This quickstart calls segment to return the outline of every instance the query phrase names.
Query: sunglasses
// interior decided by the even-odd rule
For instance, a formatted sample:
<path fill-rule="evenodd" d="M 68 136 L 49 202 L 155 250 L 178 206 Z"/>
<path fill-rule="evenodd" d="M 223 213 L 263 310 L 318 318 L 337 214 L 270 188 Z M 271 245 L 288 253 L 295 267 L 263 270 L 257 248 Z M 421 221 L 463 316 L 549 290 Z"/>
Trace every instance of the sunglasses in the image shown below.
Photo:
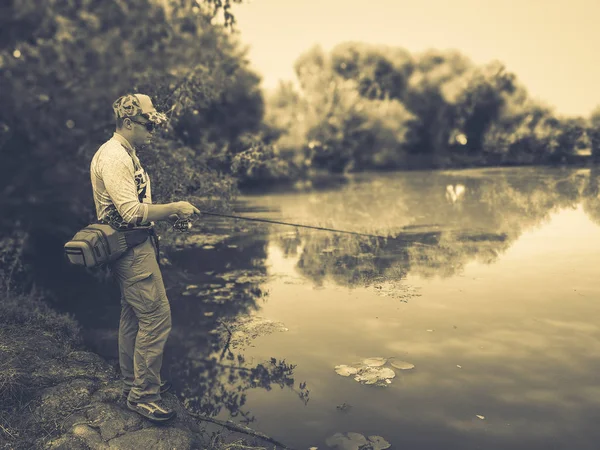
<path fill-rule="evenodd" d="M 142 125 L 145 127 L 148 132 L 153 132 L 157 127 L 155 123 L 150 121 L 144 122 L 139 122 L 134 120 L 130 118 L 130 121 L 137 124 Z"/>

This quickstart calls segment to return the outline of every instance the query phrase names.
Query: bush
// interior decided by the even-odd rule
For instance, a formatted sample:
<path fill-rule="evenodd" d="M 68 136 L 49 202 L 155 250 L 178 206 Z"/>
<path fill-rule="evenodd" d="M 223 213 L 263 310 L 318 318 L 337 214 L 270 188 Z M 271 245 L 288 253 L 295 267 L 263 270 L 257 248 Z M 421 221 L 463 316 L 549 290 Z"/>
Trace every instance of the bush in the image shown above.
<path fill-rule="evenodd" d="M 77 345 L 80 341 L 80 327 L 76 321 L 72 316 L 56 312 L 44 301 L 42 295 L 33 290 L 30 294 L 3 293 L 0 297 L 0 322 L 3 327 L 17 327 L 22 330 L 37 331 L 49 332 L 66 345 Z"/>
<path fill-rule="evenodd" d="M 281 158 L 278 151 L 275 146 L 266 144 L 261 140 L 257 138 L 247 137 L 243 142 L 248 148 L 236 154 L 233 158 L 231 168 L 232 172 L 237 179 L 240 186 L 245 187 L 253 187 L 259 185 L 278 183 L 292 180 L 298 178 L 300 172 L 300 168 L 296 167 L 292 162 Z"/>

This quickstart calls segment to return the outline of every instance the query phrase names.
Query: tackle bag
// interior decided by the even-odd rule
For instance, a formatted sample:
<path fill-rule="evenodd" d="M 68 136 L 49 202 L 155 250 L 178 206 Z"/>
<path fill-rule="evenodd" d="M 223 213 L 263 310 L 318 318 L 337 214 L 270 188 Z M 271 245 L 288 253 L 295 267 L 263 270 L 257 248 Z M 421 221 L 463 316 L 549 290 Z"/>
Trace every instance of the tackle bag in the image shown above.
<path fill-rule="evenodd" d="M 75 234 L 73 238 L 64 245 L 64 249 L 66 257 L 72 264 L 84 266 L 90 268 L 96 267 L 115 260 L 124 254 L 128 249 L 136 246 L 146 241 L 153 231 L 152 227 L 141 227 L 129 230 L 116 230 L 111 225 L 100 223 L 95 223 L 87 226 Z"/>

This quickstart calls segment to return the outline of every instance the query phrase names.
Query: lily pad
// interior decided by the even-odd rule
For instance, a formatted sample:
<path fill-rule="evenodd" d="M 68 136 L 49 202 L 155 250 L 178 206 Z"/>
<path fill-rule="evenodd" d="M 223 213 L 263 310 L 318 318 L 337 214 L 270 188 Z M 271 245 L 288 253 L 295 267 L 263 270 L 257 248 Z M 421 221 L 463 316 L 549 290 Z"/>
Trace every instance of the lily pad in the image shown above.
<path fill-rule="evenodd" d="M 371 450 L 383 450 L 387 449 L 391 447 L 391 444 L 384 439 L 383 437 L 379 436 L 369 436 L 368 439 L 370 446 Z"/>
<path fill-rule="evenodd" d="M 363 384 L 381 386 L 386 386 L 390 382 L 387 380 L 393 379 L 396 375 L 392 369 L 380 367 L 366 367 L 358 372 L 354 379 L 356 381 Z"/>
<path fill-rule="evenodd" d="M 221 243 L 230 237 L 226 235 L 202 234 L 198 234 L 196 235 L 187 235 L 184 241 L 187 245 L 195 247 L 200 247 L 208 245 L 213 245 Z"/>
<path fill-rule="evenodd" d="M 348 376 L 357 374 L 359 370 L 358 368 L 353 367 L 345 365 L 339 365 L 335 367 L 336 374 L 337 373 L 342 376 Z"/>
<path fill-rule="evenodd" d="M 326 444 L 331 448 L 338 450 L 384 450 L 390 448 L 392 445 L 380 436 L 369 436 L 368 439 L 360 433 L 351 432 L 345 433 L 339 433 L 339 432 L 326 439 Z"/>
<path fill-rule="evenodd" d="M 386 363 L 387 359 L 380 357 L 371 357 L 373 358 L 368 358 L 364 360 L 363 359 L 363 364 L 367 366 L 373 367 L 377 367 L 382 366 Z"/>
<path fill-rule="evenodd" d="M 362 435 L 358 433 L 348 432 L 350 433 L 337 433 L 330 437 L 326 439 L 326 444 L 331 448 L 339 450 L 360 450 L 362 446 L 366 445 L 368 443 L 366 438 Z"/>
<path fill-rule="evenodd" d="M 371 289 L 378 295 L 385 297 L 389 297 L 398 299 L 403 302 L 407 302 L 410 298 L 422 296 L 421 295 L 416 287 L 409 285 L 402 281 L 396 281 L 384 280 L 386 281 L 377 282 L 371 285 L 367 285 L 366 287 Z"/>
<path fill-rule="evenodd" d="M 249 346 L 253 340 L 261 336 L 268 335 L 277 332 L 284 332 L 288 330 L 283 323 L 274 321 L 263 317 L 247 315 L 248 316 L 238 316 L 232 321 L 222 321 L 227 324 L 227 329 L 222 330 L 223 339 L 229 339 L 231 348 L 243 348 Z M 228 336 L 229 332 L 232 334 Z"/>
<path fill-rule="evenodd" d="M 256 283 L 260 283 L 265 281 L 265 275 L 259 272 L 255 271 L 239 270 L 229 272 L 218 275 L 227 282 L 232 282 L 236 284 Z"/>
<path fill-rule="evenodd" d="M 389 364 L 393 367 L 402 370 L 407 370 L 412 369 L 416 366 L 413 364 L 405 361 L 395 360 Z"/>

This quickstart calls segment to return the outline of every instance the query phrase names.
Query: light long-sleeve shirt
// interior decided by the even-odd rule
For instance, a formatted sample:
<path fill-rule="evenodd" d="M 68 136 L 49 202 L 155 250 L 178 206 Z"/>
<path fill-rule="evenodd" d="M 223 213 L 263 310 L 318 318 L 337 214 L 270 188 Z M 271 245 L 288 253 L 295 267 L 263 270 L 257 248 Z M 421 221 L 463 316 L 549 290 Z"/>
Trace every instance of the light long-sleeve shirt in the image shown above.
<path fill-rule="evenodd" d="M 108 222 L 120 228 L 129 228 L 142 225 L 147 225 L 148 205 L 152 203 L 150 179 L 142 167 L 134 149 L 128 141 L 117 132 L 112 137 L 98 149 L 91 162 L 90 173 L 97 218 Z"/>

